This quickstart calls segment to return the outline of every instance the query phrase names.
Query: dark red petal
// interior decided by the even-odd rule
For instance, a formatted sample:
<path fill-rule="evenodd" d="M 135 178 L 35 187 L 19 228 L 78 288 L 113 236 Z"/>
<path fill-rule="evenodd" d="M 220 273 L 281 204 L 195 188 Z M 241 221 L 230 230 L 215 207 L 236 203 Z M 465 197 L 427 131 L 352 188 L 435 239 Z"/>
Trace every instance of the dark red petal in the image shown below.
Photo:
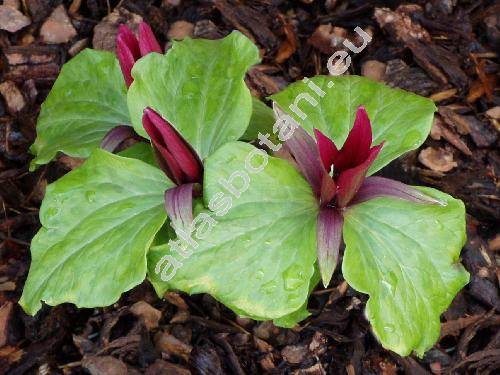
<path fill-rule="evenodd" d="M 144 56 L 152 52 L 162 53 L 162 50 L 150 26 L 144 22 L 139 23 L 139 46 L 141 55 Z"/>
<path fill-rule="evenodd" d="M 327 287 L 332 277 L 334 271 L 337 265 L 342 238 L 343 218 L 340 212 L 334 208 L 325 207 L 320 210 L 317 219 L 317 250 L 318 264 L 324 287 Z"/>
<path fill-rule="evenodd" d="M 150 137 L 152 142 L 155 155 L 160 167 L 164 172 L 175 184 L 179 185 L 183 183 L 184 179 L 184 175 L 180 167 L 174 157 L 164 145 L 161 134 L 157 128 L 146 114 L 143 114 L 142 122 L 144 128 Z"/>
<path fill-rule="evenodd" d="M 369 154 L 372 141 L 372 133 L 371 124 L 365 109 L 361 106 L 357 111 L 353 127 L 350 132 L 342 148 L 334 158 L 333 162 L 335 170 L 339 172 L 352 168 L 364 162 Z"/>
<path fill-rule="evenodd" d="M 137 38 L 130 28 L 126 24 L 121 24 L 118 31 L 117 38 L 131 53 L 135 60 L 139 59 L 141 56 L 140 51 L 139 42 Z"/>
<path fill-rule="evenodd" d="M 345 207 L 357 193 L 361 186 L 368 170 L 375 160 L 383 145 L 383 143 L 372 148 L 366 160 L 357 166 L 341 172 L 337 180 L 337 205 L 340 207 Z"/>
<path fill-rule="evenodd" d="M 113 128 L 106 134 L 101 142 L 101 148 L 110 152 L 114 152 L 121 143 L 128 139 L 135 138 L 140 138 L 131 126 L 124 125 L 120 125 Z"/>
<path fill-rule="evenodd" d="M 297 126 L 292 137 L 288 139 L 285 143 L 288 149 L 295 159 L 299 170 L 309 183 L 317 197 L 320 197 L 323 176 L 326 172 L 321 161 L 317 146 L 314 140 L 301 126 Z"/>
<path fill-rule="evenodd" d="M 330 172 L 331 167 L 335 158 L 339 152 L 334 144 L 332 140 L 325 135 L 319 130 L 315 128 L 314 131 L 317 142 L 320 155 L 322 161 L 325 168 L 327 172 Z"/>
<path fill-rule="evenodd" d="M 325 173 L 322 178 L 321 190 L 320 203 L 321 206 L 324 207 L 329 203 L 331 202 L 335 195 L 337 190 L 337 187 L 333 179 L 329 174 Z"/>
<path fill-rule="evenodd" d="M 117 39 L 117 56 L 119 60 L 120 65 L 125 81 L 127 88 L 132 84 L 133 80 L 131 73 L 132 68 L 136 61 L 129 49 L 124 44 L 120 39 Z"/>
<path fill-rule="evenodd" d="M 392 197 L 422 204 L 438 204 L 443 205 L 444 203 L 436 199 L 426 195 L 420 191 L 406 184 L 387 178 L 375 176 L 367 177 L 356 195 L 350 203 L 350 205 L 358 204 L 379 197 Z"/>
<path fill-rule="evenodd" d="M 171 225 L 175 231 L 182 230 L 190 233 L 193 221 L 193 196 L 195 184 L 193 182 L 188 184 L 184 184 L 165 190 L 165 208 L 171 221 Z"/>
<path fill-rule="evenodd" d="M 192 148 L 169 122 L 164 119 L 153 109 L 148 107 L 144 111 L 143 120 L 143 124 L 146 131 L 150 136 L 152 140 L 157 146 L 160 145 L 172 155 L 185 176 L 183 182 L 201 182 L 202 179 L 203 169 L 201 162 L 197 154 Z M 146 117 L 148 121 L 144 121 Z"/>
<path fill-rule="evenodd" d="M 141 56 L 140 52 L 139 43 L 137 39 L 131 30 L 124 24 L 120 25 L 116 40 L 116 51 L 122 72 L 124 76 L 127 87 L 129 87 L 133 80 L 131 73 L 132 68 L 134 64 Z"/>
<path fill-rule="evenodd" d="M 153 142 L 153 147 L 155 154 L 156 159 L 159 165 L 162 170 L 176 185 L 182 185 L 185 181 L 185 177 L 179 165 L 172 154 L 168 150 L 162 146 Z"/>

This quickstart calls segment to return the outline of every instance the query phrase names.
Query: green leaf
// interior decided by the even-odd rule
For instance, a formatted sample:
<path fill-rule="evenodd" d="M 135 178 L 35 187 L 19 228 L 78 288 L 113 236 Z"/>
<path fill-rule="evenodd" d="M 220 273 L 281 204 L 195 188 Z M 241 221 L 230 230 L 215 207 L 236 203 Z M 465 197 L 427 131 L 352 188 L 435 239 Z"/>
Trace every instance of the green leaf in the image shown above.
<path fill-rule="evenodd" d="M 279 318 L 273 320 L 274 325 L 285 328 L 294 328 L 297 324 L 311 315 L 307 309 L 308 303 L 307 299 L 304 304 L 297 310 L 289 314 Z M 311 280 L 309 287 L 309 296 L 321 279 L 320 271 L 315 267 L 315 271 Z"/>
<path fill-rule="evenodd" d="M 158 167 L 158 164 L 155 158 L 154 152 L 152 147 L 150 143 L 142 142 L 137 142 L 131 146 L 119 152 L 118 155 L 129 158 L 137 159 L 142 161 L 153 166 Z"/>
<path fill-rule="evenodd" d="M 352 207 L 346 212 L 343 233 L 346 248 L 342 267 L 344 278 L 354 289 L 370 295 L 366 309 L 366 314 L 371 323 L 374 332 L 384 347 L 404 356 L 414 351 L 421 357 L 438 340 L 440 329 L 440 315 L 447 308 L 458 291 L 468 282 L 469 276 L 459 261 L 460 251 L 465 242 L 465 212 L 463 203 L 446 194 L 430 188 L 418 188 L 428 195 L 446 203 L 446 206 L 418 204 L 393 198 L 377 198 Z"/>
<path fill-rule="evenodd" d="M 202 224 L 197 224 L 192 236 L 199 246 L 190 248 L 193 253 L 185 259 L 170 246 L 165 246 L 152 250 L 148 256 L 149 277 L 160 296 L 168 289 L 176 289 L 191 293 L 208 293 L 240 315 L 262 320 L 279 318 L 298 310 L 306 302 L 316 259 L 316 218 L 318 211 L 318 203 L 308 183 L 288 162 L 270 156 L 267 165 L 260 173 L 248 173 L 245 160 L 249 153 L 258 151 L 254 146 L 239 142 L 234 142 L 225 145 L 207 159 L 205 165 L 204 196 L 205 204 L 213 210 L 201 210 L 217 222 L 210 230 L 202 229 Z M 155 269 L 160 259 L 168 254 L 183 264 L 169 282 L 163 282 Z M 234 192 L 243 191 L 238 199 L 220 184 L 231 180 Z M 252 161 L 252 166 L 258 167 L 264 159 L 256 156 Z M 223 199 L 230 200 L 231 209 L 223 216 L 225 206 Z M 244 191 L 243 181 L 245 174 L 249 176 L 248 189 Z M 157 271 L 165 270 L 165 265 L 161 264 Z M 233 179 L 229 179 L 234 172 Z"/>
<path fill-rule="evenodd" d="M 126 103 L 126 88 L 119 64 L 114 54 L 109 52 L 86 49 L 80 53 L 63 66 L 62 70 L 47 98 L 42 105 L 37 124 L 37 137 L 30 151 L 37 156 L 31 163 L 31 169 L 35 169 L 37 165 L 47 164 L 60 150 L 68 155 L 76 157 L 88 157 L 93 149 L 98 148 L 103 137 L 109 130 L 118 125 L 126 125 L 131 124 Z"/>
<path fill-rule="evenodd" d="M 142 126 L 142 114 L 145 107 L 150 106 L 171 122 L 193 147 L 203 159 L 226 142 L 239 139 L 247 128 L 252 110 L 252 102 L 251 95 L 243 79 L 248 68 L 259 61 L 258 49 L 249 39 L 239 32 L 234 32 L 220 40 L 185 39 L 180 42 L 174 41 L 171 49 L 164 55 L 153 53 L 144 57 L 135 64 L 132 73 L 134 80 L 128 92 L 128 103 L 134 128 L 141 136 L 148 137 Z"/>
<path fill-rule="evenodd" d="M 291 328 L 295 327 L 298 323 L 302 321 L 311 315 L 307 308 L 307 299 L 301 307 L 297 310 L 282 317 L 277 318 L 273 320 L 273 324 L 279 327 L 287 328 Z"/>
<path fill-rule="evenodd" d="M 275 137 L 270 137 L 273 142 L 276 138 L 273 132 L 273 126 L 276 120 L 274 114 L 273 110 L 264 103 L 258 99 L 252 96 L 252 115 L 248 126 L 244 134 L 241 138 L 242 141 L 251 141 L 257 139 L 259 133 L 262 133 L 264 135 L 269 134 Z"/>
<path fill-rule="evenodd" d="M 32 263 L 20 302 L 27 313 L 34 314 L 41 308 L 41 299 L 51 306 L 65 302 L 75 303 L 79 307 L 107 306 L 117 301 L 121 294 L 142 282 L 146 274 L 146 254 L 155 235 L 166 219 L 163 203 L 163 191 L 172 185 L 160 170 L 138 160 L 120 157 L 101 150 L 95 150 L 84 164 L 47 187 L 46 195 L 40 210 L 40 220 L 43 226 L 34 238 L 31 247 Z"/>
<path fill-rule="evenodd" d="M 436 109 L 434 103 L 430 100 L 409 92 L 398 89 L 392 89 L 385 85 L 363 77 L 355 76 L 343 76 L 339 77 L 323 76 L 315 76 L 309 80 L 324 92 L 323 97 L 317 94 L 302 81 L 293 83 L 281 92 L 270 97 L 282 108 L 296 120 L 313 136 L 313 127 L 318 129 L 333 140 L 338 147 L 343 145 L 353 124 L 357 108 L 362 105 L 366 108 L 370 118 L 373 130 L 373 146 L 385 141 L 381 152 L 369 171 L 371 175 L 406 152 L 417 148 L 424 142 L 430 131 L 433 119 L 433 114 Z M 299 109 L 290 110 L 290 106 L 295 103 Z M 305 120 L 299 117 L 302 110 Z M 311 102 L 307 101 L 306 96 Z"/>

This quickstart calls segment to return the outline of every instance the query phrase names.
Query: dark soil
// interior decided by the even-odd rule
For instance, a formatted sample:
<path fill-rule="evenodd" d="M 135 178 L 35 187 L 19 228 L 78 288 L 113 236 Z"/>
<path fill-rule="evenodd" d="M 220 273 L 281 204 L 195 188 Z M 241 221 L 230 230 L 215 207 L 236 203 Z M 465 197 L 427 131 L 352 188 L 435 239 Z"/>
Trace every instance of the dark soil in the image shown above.
<path fill-rule="evenodd" d="M 335 0 L 189 1 L 185 0 L 129 1 L 28 0 L 3 1 L 31 18 L 31 24 L 15 32 L 0 30 L 1 67 L 0 80 L 0 369 L 0 373 L 72 374 L 77 373 L 108 374 L 244 374 L 271 373 L 302 374 L 442 374 L 492 374 L 500 371 L 499 258 L 500 198 L 498 192 L 500 171 L 499 130 L 498 54 L 500 45 L 500 4 L 488 1 L 430 0 L 399 7 L 399 1 L 353 1 Z M 269 323 L 241 319 L 207 295 L 189 296 L 169 292 L 161 301 L 147 283 L 137 286 L 112 307 L 79 310 L 70 304 L 45 308 L 34 317 L 27 316 L 17 304 L 30 264 L 29 243 L 39 227 L 38 210 L 46 185 L 78 165 L 79 161 L 65 156 L 29 174 L 29 146 L 34 141 L 37 113 L 63 63 L 84 47 L 112 48 L 118 22 L 132 21 L 139 15 L 149 22 L 164 44 L 173 35 L 218 38 L 237 28 L 255 41 L 261 49 L 264 62 L 250 71 L 246 80 L 253 93 L 264 98 L 297 79 L 325 72 L 327 57 L 340 48 L 343 37 L 355 41 L 354 27 L 360 26 L 374 37 L 366 49 L 354 57 L 350 73 L 368 75 L 392 85 L 432 97 L 440 108 L 430 137 L 419 150 L 412 152 L 386 168 L 382 173 L 401 181 L 437 187 L 465 201 L 468 213 L 468 240 L 461 257 L 472 279 L 443 315 L 440 341 L 421 359 L 414 357 L 402 358 L 382 348 L 372 334 L 363 313 L 366 296 L 351 289 L 337 273 L 328 289 L 319 288 L 310 299 L 313 315 L 294 329 L 279 329 Z M 59 41 L 41 31 L 51 12 L 62 3 L 73 26 L 48 25 Z M 8 21 L 0 18 L 0 29 Z"/>

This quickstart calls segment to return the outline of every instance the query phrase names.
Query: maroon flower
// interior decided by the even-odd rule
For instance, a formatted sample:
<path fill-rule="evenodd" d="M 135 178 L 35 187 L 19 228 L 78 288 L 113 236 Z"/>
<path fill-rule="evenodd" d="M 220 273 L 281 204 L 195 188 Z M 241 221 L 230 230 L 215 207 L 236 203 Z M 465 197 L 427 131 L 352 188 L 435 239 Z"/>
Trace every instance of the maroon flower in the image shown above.
<path fill-rule="evenodd" d="M 178 185 L 186 183 L 202 182 L 203 167 L 199 158 L 195 151 L 171 124 L 164 119 L 152 108 L 148 107 L 144 111 L 142 120 L 144 128 L 151 139 L 153 147 L 157 155 L 157 158 L 161 168 L 172 181 Z"/>
<path fill-rule="evenodd" d="M 124 76 L 127 87 L 129 87 L 133 81 L 131 74 L 132 67 L 138 59 L 152 52 L 162 53 L 162 50 L 149 25 L 142 21 L 139 25 L 139 38 L 138 40 L 128 26 L 121 24 L 119 30 L 116 40 L 116 52 L 118 57 L 122 72 Z"/>
<path fill-rule="evenodd" d="M 177 186 L 166 190 L 165 195 L 165 207 L 175 230 L 185 230 L 190 227 L 193 219 L 192 214 L 192 201 L 193 195 L 197 193 L 203 177 L 203 166 L 199 157 L 196 152 L 175 128 L 155 111 L 149 107 L 144 110 L 142 121 L 144 127 L 150 138 L 160 167 L 164 172 Z"/>
<path fill-rule="evenodd" d="M 363 107 L 359 107 L 354 124 L 344 144 L 340 150 L 335 146 L 334 142 L 318 130 L 313 129 L 318 143 L 302 128 L 296 124 L 293 136 L 285 142 L 286 149 L 293 156 L 297 167 L 309 183 L 318 199 L 320 208 L 317 220 L 317 246 L 318 264 L 325 288 L 329 283 L 337 264 L 340 246 L 342 241 L 343 213 L 350 206 L 378 197 L 389 196 L 408 200 L 419 203 L 435 204 L 439 202 L 402 183 L 381 177 L 366 177 L 367 172 L 381 150 L 384 142 L 372 147 L 372 133 L 371 124 L 366 111 Z M 286 121 L 293 121 L 290 117 L 286 116 Z"/>
<path fill-rule="evenodd" d="M 340 208 L 346 207 L 351 200 L 356 194 L 363 182 L 369 168 L 375 160 L 383 145 L 383 142 L 377 146 L 371 148 L 372 138 L 372 133 L 370 121 L 364 108 L 360 107 L 357 112 L 354 125 L 348 136 L 342 148 L 339 151 L 332 141 L 317 129 L 314 129 L 317 141 L 320 156 L 323 164 L 328 173 L 333 169 L 333 179 L 336 183 L 336 191 L 329 194 L 333 196 L 326 196 L 327 200 L 322 202 L 322 205 L 333 205 Z"/>

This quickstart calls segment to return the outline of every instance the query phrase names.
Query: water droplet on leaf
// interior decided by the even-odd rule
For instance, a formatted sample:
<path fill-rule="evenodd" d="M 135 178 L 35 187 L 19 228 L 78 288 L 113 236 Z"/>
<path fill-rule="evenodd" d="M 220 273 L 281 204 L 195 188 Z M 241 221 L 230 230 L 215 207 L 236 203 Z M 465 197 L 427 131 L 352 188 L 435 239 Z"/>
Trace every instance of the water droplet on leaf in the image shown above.
<path fill-rule="evenodd" d="M 283 274 L 283 275 L 285 282 L 285 289 L 289 291 L 294 290 L 298 288 L 304 283 L 305 279 L 304 274 L 302 270 L 299 266 L 295 265 L 293 265 L 288 268 L 287 268 Z"/>
<path fill-rule="evenodd" d="M 393 285 L 385 280 L 380 281 L 389 294 L 394 295 L 395 291 Z"/>
<path fill-rule="evenodd" d="M 89 203 L 93 203 L 95 199 L 95 195 L 96 195 L 95 191 L 87 191 L 85 194 L 86 199 Z"/>
<path fill-rule="evenodd" d="M 388 325 L 384 326 L 384 331 L 388 333 L 392 333 L 396 330 L 395 329 L 393 325 Z"/>
<path fill-rule="evenodd" d="M 271 294 L 275 292 L 277 288 L 277 284 L 274 280 L 262 285 L 261 290 L 263 293 L 267 294 Z"/>
<path fill-rule="evenodd" d="M 55 216 L 59 213 L 59 208 L 54 206 L 50 207 L 46 210 L 46 216 L 49 218 L 51 218 Z"/>

